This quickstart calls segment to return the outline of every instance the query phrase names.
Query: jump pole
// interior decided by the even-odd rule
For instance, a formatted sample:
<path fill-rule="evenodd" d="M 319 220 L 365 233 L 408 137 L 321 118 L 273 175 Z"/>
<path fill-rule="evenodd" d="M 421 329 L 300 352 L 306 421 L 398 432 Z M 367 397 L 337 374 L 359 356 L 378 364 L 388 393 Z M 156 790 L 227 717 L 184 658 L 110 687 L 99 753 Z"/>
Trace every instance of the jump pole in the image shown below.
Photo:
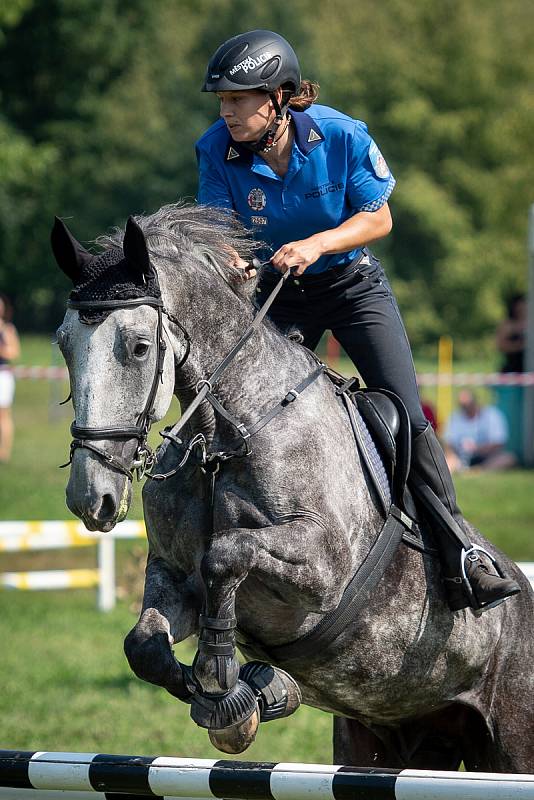
<path fill-rule="evenodd" d="M 67 800 L 89 800 L 96 797 L 113 797 L 118 800 L 121 793 L 130 799 L 135 797 L 180 798 L 224 798 L 231 800 L 418 800 L 534 800 L 534 775 L 407 770 L 396 770 L 315 764 L 248 762 L 225 760 L 57 752 L 0 750 L 0 796 L 12 800 L 31 798 L 35 800 L 55 797 Z"/>

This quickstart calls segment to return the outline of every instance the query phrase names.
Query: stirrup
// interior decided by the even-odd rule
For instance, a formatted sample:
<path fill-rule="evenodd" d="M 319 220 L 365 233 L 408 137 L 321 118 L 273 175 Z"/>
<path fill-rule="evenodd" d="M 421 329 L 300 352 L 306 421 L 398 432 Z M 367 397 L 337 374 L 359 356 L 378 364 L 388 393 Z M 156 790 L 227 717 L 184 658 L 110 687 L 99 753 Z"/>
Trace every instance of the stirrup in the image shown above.
<path fill-rule="evenodd" d="M 466 560 L 473 562 L 480 560 L 478 553 L 481 552 L 488 558 L 500 578 L 505 579 L 506 576 L 501 569 L 497 561 L 488 550 L 481 546 L 477 545 L 473 545 L 468 549 L 462 548 L 461 555 L 461 580 L 464 588 L 469 598 L 473 610 L 479 614 L 496 607 L 505 601 L 507 597 L 502 598 L 486 604 L 480 604 L 475 596 L 468 577 L 466 573 L 465 564 Z"/>

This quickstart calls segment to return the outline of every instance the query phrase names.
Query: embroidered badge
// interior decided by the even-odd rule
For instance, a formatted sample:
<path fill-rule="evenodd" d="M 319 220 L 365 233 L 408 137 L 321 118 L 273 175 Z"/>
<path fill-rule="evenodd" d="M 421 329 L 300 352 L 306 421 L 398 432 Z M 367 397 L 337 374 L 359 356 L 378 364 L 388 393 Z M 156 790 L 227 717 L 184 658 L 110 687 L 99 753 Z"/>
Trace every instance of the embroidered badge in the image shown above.
<path fill-rule="evenodd" d="M 248 204 L 252 210 L 257 211 L 261 211 L 265 207 L 267 199 L 264 191 L 260 188 L 253 188 L 249 193 L 247 199 Z"/>
<path fill-rule="evenodd" d="M 231 146 L 230 146 L 227 153 L 226 160 L 231 160 L 239 157 L 240 154 Z"/>
<path fill-rule="evenodd" d="M 309 133 L 309 135 L 307 141 L 309 143 L 322 140 L 320 135 L 312 128 Z"/>
<path fill-rule="evenodd" d="M 390 172 L 388 165 L 375 142 L 373 140 L 369 148 L 369 157 L 374 171 L 378 178 L 383 179 L 389 178 Z"/>
<path fill-rule="evenodd" d="M 267 225 L 268 223 L 268 218 L 264 216 L 256 216 L 252 215 L 251 218 L 251 223 L 257 225 Z"/>

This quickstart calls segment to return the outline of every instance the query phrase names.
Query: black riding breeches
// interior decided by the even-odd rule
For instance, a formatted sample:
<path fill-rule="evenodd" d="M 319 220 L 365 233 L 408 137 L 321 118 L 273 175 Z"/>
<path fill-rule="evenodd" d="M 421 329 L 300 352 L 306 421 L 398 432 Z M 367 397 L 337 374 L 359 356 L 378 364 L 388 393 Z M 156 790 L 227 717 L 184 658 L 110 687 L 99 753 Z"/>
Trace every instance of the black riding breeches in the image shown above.
<path fill-rule="evenodd" d="M 421 407 L 410 346 L 394 295 L 378 259 L 366 247 L 362 261 L 314 275 L 288 278 L 267 315 L 284 334 L 296 328 L 303 336 L 305 345 L 314 350 L 325 331 L 330 330 L 351 359 L 367 386 L 392 390 L 403 400 L 409 415 L 414 436 L 424 431 L 428 424 Z M 257 294 L 258 306 L 263 304 L 279 278 L 279 273 L 265 272 L 260 279 Z"/>

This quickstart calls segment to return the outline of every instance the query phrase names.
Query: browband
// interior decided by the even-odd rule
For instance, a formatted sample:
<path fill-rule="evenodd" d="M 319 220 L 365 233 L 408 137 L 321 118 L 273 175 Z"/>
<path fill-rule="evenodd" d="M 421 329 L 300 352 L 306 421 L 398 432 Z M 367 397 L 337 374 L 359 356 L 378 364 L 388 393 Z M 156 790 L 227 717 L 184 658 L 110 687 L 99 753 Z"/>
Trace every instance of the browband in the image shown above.
<path fill-rule="evenodd" d="M 106 300 L 73 300 L 69 299 L 67 302 L 67 307 L 77 310 L 101 310 L 126 307 L 134 307 L 142 305 L 147 305 L 155 307 L 163 307 L 163 302 L 162 298 L 144 296 L 144 297 L 124 299 Z"/>

